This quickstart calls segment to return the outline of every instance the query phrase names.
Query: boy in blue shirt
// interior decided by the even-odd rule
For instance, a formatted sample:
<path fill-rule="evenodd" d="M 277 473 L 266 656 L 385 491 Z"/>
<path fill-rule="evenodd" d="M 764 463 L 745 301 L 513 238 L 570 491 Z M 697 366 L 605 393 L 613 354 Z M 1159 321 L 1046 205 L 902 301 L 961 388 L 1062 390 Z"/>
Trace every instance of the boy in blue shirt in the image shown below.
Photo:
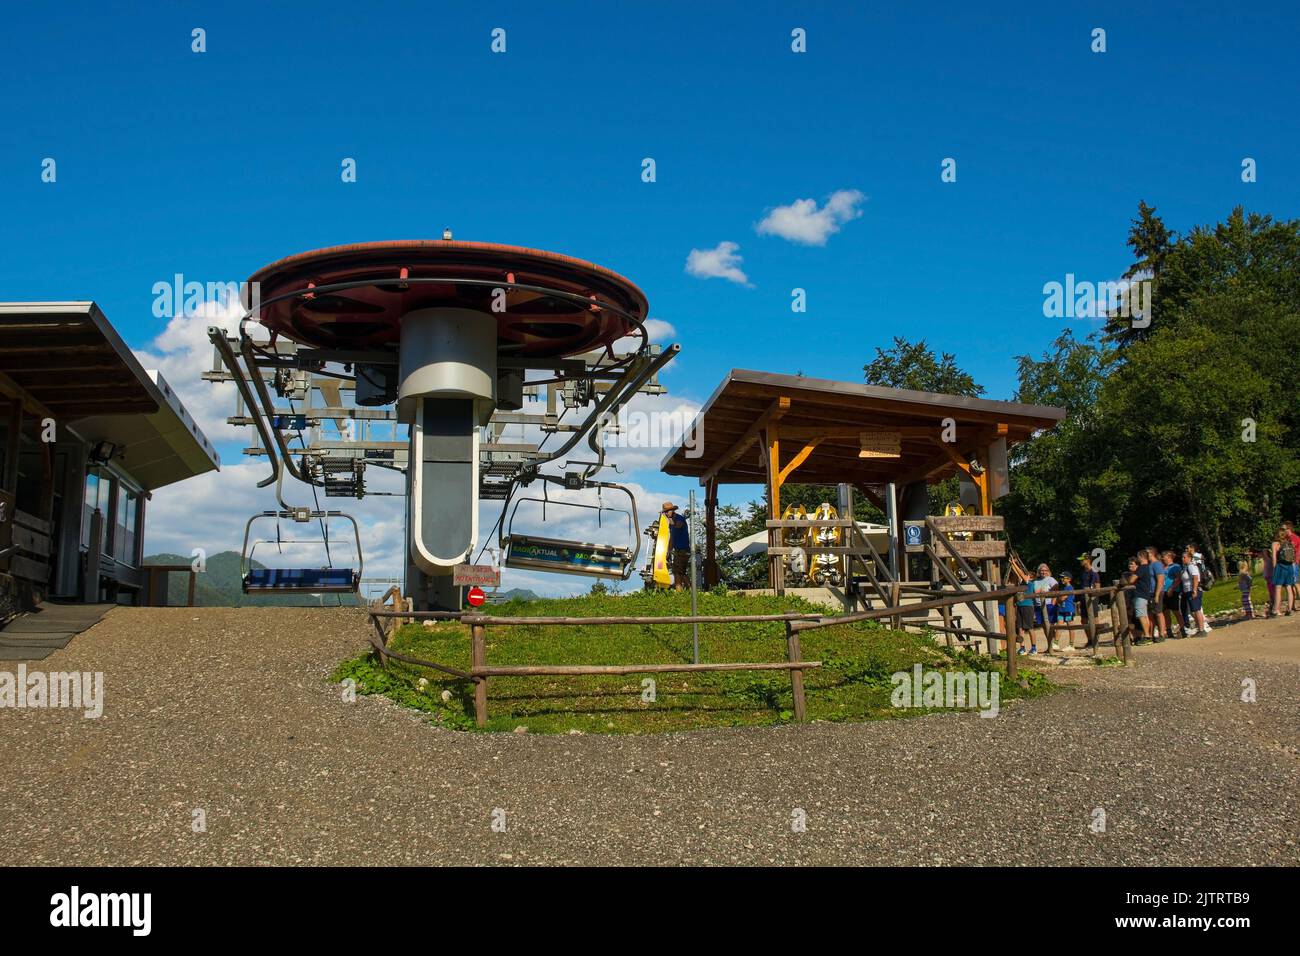
<path fill-rule="evenodd" d="M 1156 643 L 1163 641 L 1170 633 L 1166 625 L 1163 609 L 1167 589 L 1166 566 L 1161 559 L 1161 553 L 1155 549 L 1155 545 L 1150 545 L 1147 549 L 1150 560 L 1152 574 L 1155 582 L 1153 598 L 1149 608 L 1153 639 Z"/>
<path fill-rule="evenodd" d="M 1165 564 L 1165 590 L 1163 598 L 1166 637 L 1175 637 L 1175 623 L 1179 624 L 1182 638 L 1187 638 L 1187 628 L 1182 625 L 1181 588 L 1183 568 L 1179 563 L 1176 555 L 1171 551 L 1164 551 L 1163 556 Z"/>

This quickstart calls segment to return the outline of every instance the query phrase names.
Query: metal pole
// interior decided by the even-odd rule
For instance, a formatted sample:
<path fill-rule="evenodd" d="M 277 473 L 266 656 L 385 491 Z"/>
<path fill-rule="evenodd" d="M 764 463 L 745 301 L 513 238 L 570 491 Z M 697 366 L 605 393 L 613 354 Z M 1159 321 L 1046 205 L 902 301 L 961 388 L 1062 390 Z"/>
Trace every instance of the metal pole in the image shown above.
<path fill-rule="evenodd" d="M 691 612 L 693 618 L 697 613 L 697 559 L 695 525 L 696 495 L 693 489 L 689 493 L 688 507 L 690 514 L 689 526 L 690 536 L 690 578 Z M 698 622 L 694 622 L 692 626 L 693 648 L 693 663 L 699 664 L 699 643 Z"/>
<path fill-rule="evenodd" d="M 897 496 L 897 490 L 895 484 L 891 482 L 885 485 L 886 520 L 890 532 L 887 559 L 891 572 L 896 580 L 901 579 L 900 568 L 900 556 L 898 552 L 898 542 L 900 533 Z"/>

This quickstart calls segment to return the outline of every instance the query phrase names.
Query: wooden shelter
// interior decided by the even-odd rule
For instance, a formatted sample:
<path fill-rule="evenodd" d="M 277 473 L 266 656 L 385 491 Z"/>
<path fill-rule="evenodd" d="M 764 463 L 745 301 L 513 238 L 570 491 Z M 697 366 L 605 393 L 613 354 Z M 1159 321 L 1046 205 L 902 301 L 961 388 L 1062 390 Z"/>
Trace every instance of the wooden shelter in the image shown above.
<path fill-rule="evenodd" d="M 902 553 L 905 518 L 925 518 L 925 486 L 957 473 L 972 485 L 976 515 L 992 515 L 992 501 L 1006 493 L 1008 449 L 1065 418 L 1065 409 L 762 372 L 732 369 L 704 405 L 684 439 L 662 461 L 664 473 L 696 477 L 705 489 L 705 582 L 717 583 L 715 516 L 720 483 L 762 484 L 766 487 L 770 520 L 781 518 L 781 487 L 788 481 L 850 485 L 884 512 Z"/>
<path fill-rule="evenodd" d="M 0 617 L 51 596 L 94 603 L 142 598 L 153 579 L 142 564 L 145 506 L 153 490 L 219 467 L 218 454 L 160 373 L 145 370 L 94 302 L 0 302 Z"/>

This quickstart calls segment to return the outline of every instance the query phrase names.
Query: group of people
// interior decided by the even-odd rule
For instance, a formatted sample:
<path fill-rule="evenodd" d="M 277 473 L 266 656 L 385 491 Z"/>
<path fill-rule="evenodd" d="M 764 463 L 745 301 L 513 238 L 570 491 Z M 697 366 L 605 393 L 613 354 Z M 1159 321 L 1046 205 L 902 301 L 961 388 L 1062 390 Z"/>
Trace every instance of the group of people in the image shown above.
<path fill-rule="evenodd" d="M 1297 556 L 1300 552 L 1300 538 L 1292 521 L 1285 521 L 1274 535 L 1269 547 L 1262 554 L 1264 575 L 1268 591 L 1268 605 L 1264 617 L 1275 617 L 1283 613 L 1289 615 L 1300 609 L 1300 570 Z M 1247 617 L 1255 617 L 1251 594 L 1250 565 L 1243 561 L 1240 566 L 1239 584 L 1242 596 L 1242 607 Z"/>
<path fill-rule="evenodd" d="M 1202 599 L 1208 575 L 1198 552 L 1190 544 L 1179 553 L 1173 550 L 1158 551 L 1153 545 L 1143 549 L 1128 561 L 1128 567 L 1121 577 L 1121 583 L 1134 589 L 1131 593 L 1131 605 L 1136 634 L 1135 644 L 1159 642 L 1172 637 L 1190 637 L 1208 635 L 1212 631 L 1202 610 Z"/>
<path fill-rule="evenodd" d="M 1015 606 L 1018 654 L 1039 654 L 1038 639 L 1043 636 L 1045 652 L 1059 651 L 1073 644 L 1072 637 L 1076 614 L 1084 625 L 1090 612 L 1089 602 L 1079 593 L 1102 586 L 1100 576 L 1093 566 L 1092 555 L 1084 554 L 1078 558 L 1081 568 L 1076 585 L 1074 574 L 1067 570 L 1062 572 L 1059 582 L 1046 562 L 1038 565 L 1034 576 L 1027 578 L 1025 590 L 1016 597 Z M 1004 606 L 999 605 L 1000 616 L 1005 614 Z M 1024 645 L 1026 637 L 1029 642 L 1028 650 Z M 999 622 L 1005 632 L 1006 622 Z"/>
<path fill-rule="evenodd" d="M 1211 634 L 1212 630 L 1203 611 L 1203 594 L 1213 579 L 1199 551 L 1192 544 L 1180 550 L 1145 547 L 1129 560 L 1119 583 L 1126 588 L 1135 645 Z M 1079 555 L 1081 570 L 1077 577 L 1065 570 L 1058 580 L 1047 563 L 1038 564 L 1035 574 L 1023 581 L 1027 588 L 1014 599 L 1019 654 L 1038 654 L 1040 636 L 1046 653 L 1072 646 L 1076 615 L 1085 626 L 1092 606 L 1082 593 L 1102 585 L 1090 554 Z M 1285 521 L 1262 556 L 1270 604 L 1263 616 L 1290 615 L 1300 609 L 1300 538 L 1292 521 Z M 1242 612 L 1246 618 L 1256 617 L 1250 593 L 1254 583 L 1251 559 L 1238 564 Z"/>

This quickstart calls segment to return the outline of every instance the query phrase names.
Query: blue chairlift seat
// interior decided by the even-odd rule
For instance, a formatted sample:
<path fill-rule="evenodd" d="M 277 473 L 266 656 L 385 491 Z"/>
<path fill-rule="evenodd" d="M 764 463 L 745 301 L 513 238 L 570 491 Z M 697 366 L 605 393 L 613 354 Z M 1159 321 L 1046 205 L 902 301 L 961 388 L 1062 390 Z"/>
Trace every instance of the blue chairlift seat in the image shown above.
<path fill-rule="evenodd" d="M 297 508 L 278 511 L 266 511 L 253 515 L 246 524 L 243 548 L 241 554 L 242 589 L 244 593 L 296 594 L 301 593 L 358 593 L 364 565 L 358 526 L 355 519 L 343 512 Z M 280 537 L 278 520 L 283 519 L 306 525 L 314 521 L 321 521 L 323 532 L 325 520 L 333 518 L 345 519 L 350 523 L 355 547 L 356 567 L 277 568 L 255 567 L 253 556 L 258 544 L 278 545 L 323 544 L 328 552 L 330 539 L 327 535 L 318 541 Z M 260 519 L 276 520 L 276 538 L 251 540 L 252 525 Z"/>
<path fill-rule="evenodd" d="M 243 577 L 243 593 L 273 592 L 278 593 L 349 593 L 357 591 L 359 581 L 356 574 L 351 568 L 339 568 L 328 567 L 300 569 L 263 568 L 251 568 Z"/>

